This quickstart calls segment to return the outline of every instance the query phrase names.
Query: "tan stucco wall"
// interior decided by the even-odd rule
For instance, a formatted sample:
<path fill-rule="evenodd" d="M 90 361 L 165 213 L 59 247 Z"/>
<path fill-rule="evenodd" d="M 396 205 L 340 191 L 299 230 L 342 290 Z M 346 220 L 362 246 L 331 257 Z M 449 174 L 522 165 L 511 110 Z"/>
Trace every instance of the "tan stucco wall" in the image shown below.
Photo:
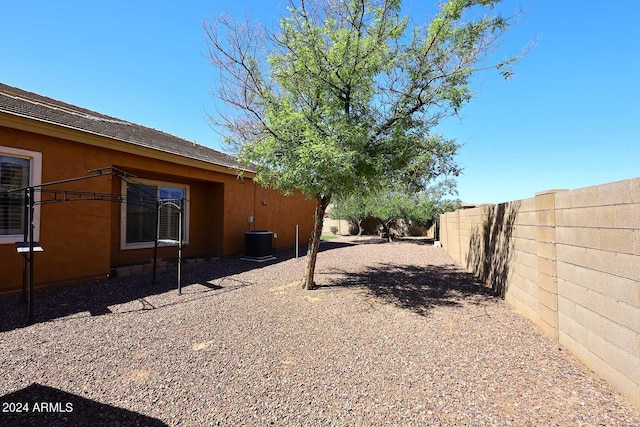
<path fill-rule="evenodd" d="M 100 202 L 69 202 L 41 206 L 40 225 L 40 242 L 46 252 L 35 255 L 35 267 L 34 282 L 37 284 L 82 278 L 107 274 L 110 270 L 110 251 L 111 237 L 109 232 L 111 217 L 108 203 Z M 0 127 L 0 145 L 42 153 L 42 182 L 46 182 L 85 175 L 89 169 L 110 165 L 101 163 L 103 154 L 81 149 L 78 145 L 70 144 L 58 139 Z M 2 244 L 0 248 L 0 291 L 7 291 L 21 286 L 22 268 L 22 258 L 16 252 L 14 244 Z M 73 190 L 86 191 L 110 192 L 110 182 L 106 179 L 102 178 L 94 180 L 75 183 Z"/>
<path fill-rule="evenodd" d="M 132 173 L 140 178 L 188 184 L 191 192 L 190 219 L 190 242 L 184 249 L 184 257 L 219 255 L 228 256 L 244 253 L 244 232 L 248 230 L 247 216 L 254 215 L 256 227 L 278 232 L 277 247 L 290 247 L 294 245 L 296 223 L 300 228 L 300 235 L 308 237 L 312 226 L 313 202 L 300 196 L 285 196 L 276 191 L 255 186 L 250 178 L 238 179 L 234 172 L 225 173 L 129 153 L 8 128 L 0 126 L 0 145 L 42 153 L 42 183 L 86 175 L 89 169 L 114 166 Z M 98 201 L 77 201 L 42 205 L 40 243 L 46 252 L 36 255 L 35 285 L 106 276 L 112 267 L 148 262 L 152 255 L 152 249 L 120 250 L 120 204 Z M 21 288 L 22 262 L 13 244 L 0 244 L 0 293 Z M 120 193 L 121 180 L 117 178 L 101 177 L 57 187 L 62 189 L 93 192 Z M 175 248 L 161 248 L 159 257 L 176 257 Z"/>
<path fill-rule="evenodd" d="M 640 178 L 570 191 L 555 190 L 538 193 L 535 198 L 447 213 L 441 216 L 441 241 L 444 248 L 453 258 L 503 295 L 506 301 L 531 320 L 548 336 L 566 347 L 596 372 L 612 384 L 636 405 L 640 407 Z"/>

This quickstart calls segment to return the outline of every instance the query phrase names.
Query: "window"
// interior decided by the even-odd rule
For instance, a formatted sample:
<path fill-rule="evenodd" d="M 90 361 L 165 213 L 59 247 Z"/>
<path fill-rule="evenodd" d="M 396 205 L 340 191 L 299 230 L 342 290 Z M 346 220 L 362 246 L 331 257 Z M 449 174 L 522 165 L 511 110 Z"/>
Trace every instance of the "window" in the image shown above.
<path fill-rule="evenodd" d="M 178 209 L 170 205 L 165 205 L 160 209 L 159 224 L 159 232 L 160 238 L 166 238 L 175 240 L 179 240 L 179 225 L 180 215 Z M 181 188 L 163 187 L 159 187 L 159 197 L 164 200 L 172 200 L 176 201 L 182 199 L 186 199 L 185 189 Z"/>
<path fill-rule="evenodd" d="M 6 147 L 0 147 L 0 244 L 12 243 L 24 240 L 24 227 L 25 201 L 23 192 L 8 192 L 11 190 L 23 188 L 32 185 L 40 185 L 41 169 L 41 157 L 40 153 Z M 40 209 L 37 205 L 34 211 L 34 221 L 35 225 L 34 236 L 35 241 L 39 239 L 39 227 Z M 36 192 L 36 201 L 39 201 L 39 193 Z"/>
<path fill-rule="evenodd" d="M 188 243 L 188 202 L 188 186 L 177 184 L 143 180 L 134 184 L 123 182 L 123 194 L 126 194 L 127 202 L 123 204 L 122 215 L 122 249 L 130 249 L 152 247 L 156 237 L 156 200 L 164 201 L 185 199 L 185 205 L 183 235 L 183 243 Z M 179 224 L 180 214 L 177 208 L 170 205 L 166 205 L 160 208 L 158 228 L 159 227 L 159 238 L 177 240 L 179 236 Z"/>

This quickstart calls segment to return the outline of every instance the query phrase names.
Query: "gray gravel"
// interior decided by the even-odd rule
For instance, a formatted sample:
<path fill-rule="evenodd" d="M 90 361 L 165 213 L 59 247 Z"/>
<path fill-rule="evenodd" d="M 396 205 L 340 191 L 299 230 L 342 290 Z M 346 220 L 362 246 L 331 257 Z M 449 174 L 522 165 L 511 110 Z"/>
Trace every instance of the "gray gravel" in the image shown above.
<path fill-rule="evenodd" d="M 36 324 L 24 327 L 24 306 L 15 298 L 0 298 L 1 406 L 14 412 L 0 412 L 0 425 L 294 425 L 298 426 L 461 425 L 640 425 L 640 412 L 560 346 L 537 332 L 533 325 L 455 266 L 443 250 L 414 239 L 386 245 L 374 239 L 349 239 L 326 241 L 318 258 L 317 291 L 302 291 L 297 285 L 305 265 L 305 258 L 293 259 L 291 251 L 279 251 L 276 262 L 260 265 L 232 259 L 186 267 L 182 297 L 174 289 L 175 272 L 161 272 L 158 283 L 151 287 L 149 275 L 36 292 Z M 15 401 L 29 404 L 28 412 L 16 413 Z M 53 404 L 43 411 L 41 401 Z"/>

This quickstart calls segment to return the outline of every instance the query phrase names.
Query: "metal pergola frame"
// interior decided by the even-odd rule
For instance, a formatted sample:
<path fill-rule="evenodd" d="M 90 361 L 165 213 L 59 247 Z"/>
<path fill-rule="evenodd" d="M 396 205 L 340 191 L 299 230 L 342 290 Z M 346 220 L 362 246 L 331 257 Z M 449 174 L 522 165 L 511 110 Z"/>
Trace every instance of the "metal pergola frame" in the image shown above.
<path fill-rule="evenodd" d="M 137 185 L 132 179 L 137 177 L 113 166 L 89 170 L 88 175 L 19 188 L 7 191 L 7 193 L 24 192 L 24 218 L 23 233 L 24 241 L 16 243 L 17 252 L 23 256 L 22 301 L 27 303 L 27 323 L 32 325 L 34 316 L 33 297 L 34 254 L 45 250 L 34 240 L 35 220 L 35 206 L 45 204 L 76 201 L 102 201 L 127 203 L 127 196 L 117 193 L 92 192 L 50 189 L 46 187 L 91 179 L 104 176 L 115 176 L 132 185 Z M 182 295 L 181 282 L 181 272 L 185 202 L 184 198 L 178 199 L 162 199 L 154 195 L 156 214 L 156 236 L 154 244 L 153 283 L 155 284 L 157 253 L 159 243 L 178 245 L 177 281 L 178 295 Z M 179 210 L 179 225 L 178 240 L 160 239 L 160 210 L 166 206 Z M 42 200 L 35 200 L 35 192 L 40 192 L 41 195 L 49 195 L 50 199 Z M 139 200 L 143 205 L 146 200 Z"/>
<path fill-rule="evenodd" d="M 182 295 L 181 278 L 182 250 L 183 246 L 183 235 L 184 213 L 184 198 L 178 199 L 156 199 L 156 238 L 154 244 L 153 278 L 151 284 L 155 284 L 157 260 L 157 250 L 160 243 L 178 246 L 177 279 L 178 294 Z M 163 207 L 170 207 L 178 210 L 179 214 L 178 240 L 168 239 L 160 239 L 160 212 Z"/>

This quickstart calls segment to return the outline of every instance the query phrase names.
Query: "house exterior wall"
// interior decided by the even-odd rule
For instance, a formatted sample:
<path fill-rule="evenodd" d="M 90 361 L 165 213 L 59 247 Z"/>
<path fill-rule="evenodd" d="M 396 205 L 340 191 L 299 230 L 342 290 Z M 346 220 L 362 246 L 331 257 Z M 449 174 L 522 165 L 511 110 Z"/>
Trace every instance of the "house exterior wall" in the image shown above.
<path fill-rule="evenodd" d="M 244 253 L 244 232 L 248 230 L 247 216 L 254 215 L 256 227 L 278 233 L 277 247 L 292 247 L 295 243 L 295 224 L 300 225 L 300 236 L 308 236 L 311 230 L 314 203 L 299 196 L 285 196 L 276 191 L 256 186 L 250 178 L 238 179 L 232 170 L 228 173 L 160 159 L 132 153 L 71 141 L 61 138 L 0 126 L 0 146 L 18 148 L 42 153 L 42 183 L 87 175 L 88 170 L 113 166 L 135 175 L 139 178 L 189 185 L 190 191 L 189 243 L 184 246 L 183 257 L 232 256 Z M 75 201 L 41 205 L 40 226 L 40 243 L 45 252 L 35 254 L 35 267 L 34 282 L 36 286 L 61 282 L 79 281 L 107 276 L 113 267 L 149 262 L 153 255 L 153 249 L 121 249 L 121 203 L 99 201 Z M 0 244 L 0 294 L 21 289 L 22 259 L 12 244 Z M 121 180 L 115 177 L 104 176 L 54 187 L 60 189 L 121 194 Z M 159 248 L 158 257 L 176 257 L 176 248 Z"/>
<path fill-rule="evenodd" d="M 110 249 L 111 235 L 103 232 L 110 229 L 109 204 L 102 202 L 69 202 L 40 206 L 40 243 L 46 252 L 35 254 L 35 265 L 34 283 L 38 284 L 85 278 L 110 273 Z M 86 175 L 87 170 L 94 168 L 99 157 L 94 153 L 63 141 L 17 130 L 0 127 L 0 146 L 18 148 L 42 153 L 42 183 L 66 178 Z M 22 269 L 22 257 L 18 255 L 13 244 L 1 244 L 0 249 L 0 293 L 21 287 Z M 86 181 L 78 182 L 74 189 L 80 191 L 89 191 L 110 192 L 109 182 L 99 178 L 94 182 Z"/>
<path fill-rule="evenodd" d="M 640 178 L 569 191 L 555 190 L 538 193 L 534 198 L 449 213 L 441 216 L 441 242 L 446 251 L 459 263 L 504 296 L 506 301 L 531 320 L 548 336 L 563 345 L 616 388 L 636 405 L 640 407 Z"/>

